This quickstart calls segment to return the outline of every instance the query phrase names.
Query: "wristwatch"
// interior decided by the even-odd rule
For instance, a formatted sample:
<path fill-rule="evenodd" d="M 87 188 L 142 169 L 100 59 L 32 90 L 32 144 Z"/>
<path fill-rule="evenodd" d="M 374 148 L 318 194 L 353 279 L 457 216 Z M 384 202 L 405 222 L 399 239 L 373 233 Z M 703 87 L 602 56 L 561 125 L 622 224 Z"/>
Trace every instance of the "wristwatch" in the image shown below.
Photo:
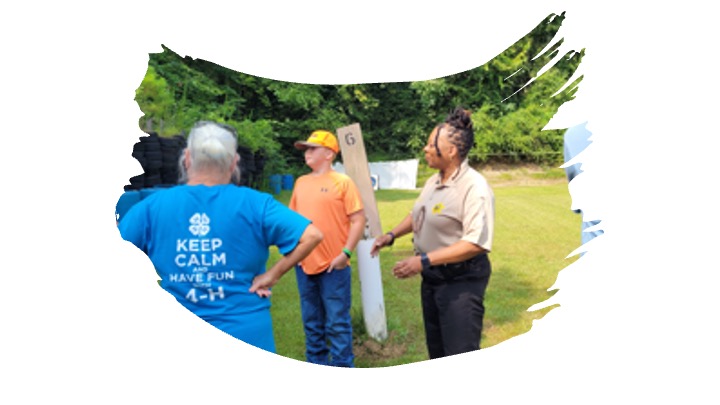
<path fill-rule="evenodd" d="M 391 237 L 390 243 L 389 241 L 388 246 L 392 246 L 394 244 L 395 238 L 395 234 L 391 231 L 390 231 L 385 234 L 388 235 Z"/>
<path fill-rule="evenodd" d="M 421 259 L 422 269 L 425 270 L 429 270 L 429 269 L 431 266 L 431 264 L 427 254 L 423 253 L 422 255 L 421 253 Z"/>

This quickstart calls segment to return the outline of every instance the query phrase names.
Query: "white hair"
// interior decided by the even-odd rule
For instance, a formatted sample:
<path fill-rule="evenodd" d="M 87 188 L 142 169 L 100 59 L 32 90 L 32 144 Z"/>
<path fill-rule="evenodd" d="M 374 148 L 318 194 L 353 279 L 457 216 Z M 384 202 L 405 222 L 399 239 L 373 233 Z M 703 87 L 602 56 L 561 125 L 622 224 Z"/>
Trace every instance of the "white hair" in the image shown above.
<path fill-rule="evenodd" d="M 179 166 L 181 183 L 187 182 L 188 176 L 185 160 L 185 151 L 189 151 L 189 157 L 192 171 L 196 172 L 208 170 L 227 170 L 235 161 L 235 157 L 239 156 L 237 152 L 237 136 L 234 129 L 227 125 L 209 121 L 199 121 L 191 128 L 187 141 L 187 145 L 180 157 Z M 240 178 L 240 171 L 237 163 L 233 169 L 232 180 L 235 184 L 239 184 Z"/>

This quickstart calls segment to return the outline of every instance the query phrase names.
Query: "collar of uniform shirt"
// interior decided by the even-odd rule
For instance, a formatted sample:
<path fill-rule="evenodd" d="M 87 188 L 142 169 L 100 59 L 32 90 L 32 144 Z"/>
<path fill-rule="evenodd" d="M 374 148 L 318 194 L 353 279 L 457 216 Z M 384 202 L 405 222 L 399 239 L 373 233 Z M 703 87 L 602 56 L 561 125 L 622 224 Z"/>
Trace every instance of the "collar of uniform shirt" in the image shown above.
<path fill-rule="evenodd" d="M 437 178 L 435 182 L 437 188 L 448 187 L 455 185 L 457 178 L 463 173 L 468 170 L 469 166 L 468 160 L 466 158 L 458 168 L 453 174 L 453 175 L 449 177 L 447 183 L 441 183 L 441 177 L 439 173 L 436 174 Z"/>

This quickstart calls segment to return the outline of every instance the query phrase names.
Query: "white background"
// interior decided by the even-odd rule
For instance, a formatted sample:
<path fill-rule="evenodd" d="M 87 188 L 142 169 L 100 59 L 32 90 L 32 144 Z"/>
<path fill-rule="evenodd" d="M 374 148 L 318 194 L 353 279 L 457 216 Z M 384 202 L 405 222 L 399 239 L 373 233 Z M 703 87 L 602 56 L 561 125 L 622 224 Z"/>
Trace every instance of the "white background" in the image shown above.
<path fill-rule="evenodd" d="M 218 2 L 129 2 L 114 7 L 78 2 L 7 3 L 0 13 L 3 196 L 1 357 L 3 403 L 184 403 L 309 401 L 317 403 L 412 401 L 490 403 L 713 403 L 718 401 L 717 264 L 717 143 L 716 15 L 699 1 L 666 3 L 555 1 L 406 3 L 385 1 L 341 2 L 262 2 L 241 6 Z M 581 71 L 585 75 L 575 101 L 561 110 L 551 126 L 564 127 L 587 120 L 595 141 L 585 156 L 584 178 L 573 186 L 573 199 L 593 216 L 603 219 L 605 233 L 579 262 L 559 272 L 554 300 L 560 304 L 527 333 L 486 350 L 445 359 L 380 369 L 341 370 L 314 366 L 258 351 L 209 327 L 158 290 L 155 274 L 146 256 L 120 239 L 115 227 L 114 206 L 128 179 L 142 170 L 129 153 L 140 135 L 140 110 L 132 98 L 147 68 L 148 54 L 161 51 L 161 43 L 178 53 L 211 61 L 239 71 L 280 80 L 314 83 L 341 83 L 425 80 L 481 66 L 551 14 L 566 11 L 564 50 L 586 48 Z"/>
<path fill-rule="evenodd" d="M 406 159 L 404 160 L 368 162 L 368 165 L 371 176 L 377 176 L 379 189 L 400 189 L 411 190 L 417 188 L 417 175 L 419 159 Z M 335 161 L 332 166 L 334 170 L 345 174 L 344 164 L 340 161 Z M 392 224 L 387 225 L 392 227 Z"/>

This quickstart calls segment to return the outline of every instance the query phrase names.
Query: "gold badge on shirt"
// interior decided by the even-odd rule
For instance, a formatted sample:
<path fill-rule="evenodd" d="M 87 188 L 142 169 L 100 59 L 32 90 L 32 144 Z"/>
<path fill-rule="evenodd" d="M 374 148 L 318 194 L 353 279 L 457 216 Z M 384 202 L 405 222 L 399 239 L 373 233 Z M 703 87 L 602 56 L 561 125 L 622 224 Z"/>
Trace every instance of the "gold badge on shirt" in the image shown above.
<path fill-rule="evenodd" d="M 437 214 L 436 215 L 441 213 L 445 207 L 443 203 L 437 203 L 432 209 L 433 214 Z"/>

